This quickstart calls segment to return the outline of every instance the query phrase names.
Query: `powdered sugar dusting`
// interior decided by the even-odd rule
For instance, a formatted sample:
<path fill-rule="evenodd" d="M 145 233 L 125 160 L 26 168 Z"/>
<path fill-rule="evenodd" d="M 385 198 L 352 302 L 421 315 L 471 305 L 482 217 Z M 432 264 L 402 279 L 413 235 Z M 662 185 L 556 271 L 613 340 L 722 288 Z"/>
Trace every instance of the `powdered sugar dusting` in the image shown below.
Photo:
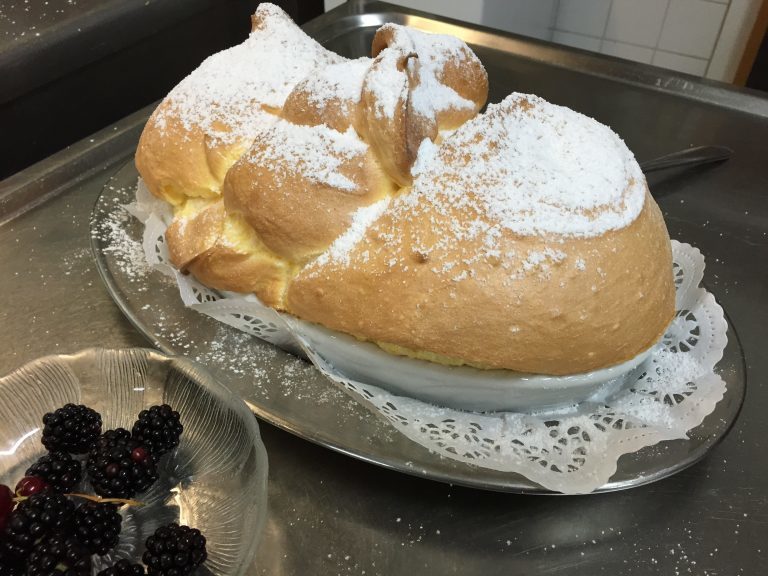
<path fill-rule="evenodd" d="M 113 210 L 100 220 L 92 231 L 92 235 L 100 240 L 103 245 L 101 249 L 104 254 L 108 254 L 123 268 L 123 272 L 126 278 L 132 281 L 140 283 L 139 291 L 146 290 L 145 280 L 147 275 L 151 272 L 151 268 L 145 261 L 145 251 L 141 241 L 133 238 L 127 229 L 129 224 L 132 220 L 132 214 L 121 204 L 119 200 L 115 198 Z"/>
<path fill-rule="evenodd" d="M 514 233 L 526 236 L 548 234 L 577 237 L 592 237 L 627 226 L 636 219 L 643 207 L 646 189 L 643 175 L 634 157 L 620 138 L 607 127 L 570 109 L 554 105 L 532 95 L 513 94 L 497 105 L 491 105 L 486 113 L 466 123 L 439 147 L 422 145 L 414 170 L 415 179 L 412 191 L 402 202 L 408 209 L 433 210 L 442 213 L 457 209 L 469 214 L 474 213 Z"/>
<path fill-rule="evenodd" d="M 295 125 L 287 121 L 281 120 L 270 126 L 262 128 L 255 133 L 256 140 L 264 144 L 254 146 L 247 155 L 246 161 L 258 165 L 269 165 L 276 182 L 280 183 L 290 176 L 300 174 L 308 181 L 327 185 L 344 191 L 353 191 L 359 186 L 339 171 L 342 164 L 362 157 L 369 148 L 357 135 L 351 127 L 345 132 L 339 132 L 324 125 L 313 126 Z"/>
<path fill-rule="evenodd" d="M 318 73 L 307 78 L 297 89 L 305 89 L 308 93 L 308 101 L 322 111 L 330 101 L 350 102 L 356 104 L 360 101 L 364 78 L 372 62 L 371 58 L 360 58 L 356 60 L 329 65 Z"/>
<path fill-rule="evenodd" d="M 463 41 L 453 36 L 432 34 L 393 24 L 388 24 L 381 28 L 393 31 L 392 41 L 378 56 L 366 79 L 366 87 L 374 95 L 375 111 L 378 117 L 393 118 L 399 101 L 406 101 L 405 87 L 409 88 L 408 103 L 410 110 L 431 121 L 439 112 L 450 110 L 474 110 L 476 104 L 462 97 L 442 80 L 444 70 L 450 61 L 460 65 L 471 53 Z M 407 57 L 408 75 L 401 69 L 402 60 Z M 406 83 L 411 75 L 411 84 Z"/>
<path fill-rule="evenodd" d="M 465 43 L 457 37 L 423 32 L 415 29 L 397 26 L 397 36 L 406 36 L 413 45 L 418 56 L 418 61 L 414 59 L 409 61 L 409 66 L 418 70 L 419 83 L 414 87 L 410 97 L 410 104 L 415 112 L 426 118 L 430 118 L 439 112 L 452 109 L 461 110 L 474 110 L 474 103 L 462 97 L 453 89 L 441 82 L 442 74 L 449 61 L 460 62 L 467 59 L 467 48 Z"/>
<path fill-rule="evenodd" d="M 567 256 L 565 252 L 547 247 L 541 251 L 529 251 L 525 259 L 522 263 L 522 271 L 526 274 L 536 270 L 543 277 L 548 278 L 552 266 L 565 260 Z"/>
<path fill-rule="evenodd" d="M 348 229 L 332 243 L 330 247 L 314 261 L 314 265 L 318 266 L 322 266 L 330 262 L 338 262 L 348 265 L 350 261 L 350 253 L 363 237 L 368 228 L 377 220 L 390 204 L 390 198 L 385 198 L 375 203 L 358 209 L 352 216 L 352 222 Z"/>
<path fill-rule="evenodd" d="M 254 130 L 259 126 L 275 119 L 261 107 L 280 108 L 295 84 L 310 73 L 333 63 L 342 62 L 343 58 L 325 49 L 299 29 L 279 7 L 263 2 L 258 8 L 255 16 L 262 24 L 241 44 L 211 56 L 170 92 L 164 106 L 160 108 L 155 116 L 155 123 L 162 128 L 166 125 L 169 114 L 179 118 L 187 131 L 198 127 L 210 137 L 228 143 L 243 139 L 252 139 Z"/>
<path fill-rule="evenodd" d="M 408 87 L 406 74 L 398 69 L 398 61 L 399 55 L 395 50 L 386 49 L 379 55 L 366 76 L 364 80 L 365 89 L 373 95 L 374 109 L 375 115 L 380 118 L 393 119 L 399 102 L 404 102 L 407 98 L 407 91 Z"/>

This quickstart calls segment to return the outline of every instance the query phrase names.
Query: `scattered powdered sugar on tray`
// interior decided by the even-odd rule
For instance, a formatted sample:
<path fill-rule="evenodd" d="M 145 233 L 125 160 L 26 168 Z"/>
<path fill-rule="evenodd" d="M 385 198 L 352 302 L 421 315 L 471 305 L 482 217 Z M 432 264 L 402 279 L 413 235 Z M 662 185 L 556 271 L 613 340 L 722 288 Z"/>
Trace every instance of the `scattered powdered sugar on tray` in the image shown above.
<path fill-rule="evenodd" d="M 77 266 L 84 272 L 90 272 L 89 264 L 92 262 L 92 251 L 87 248 L 80 248 L 63 255 L 61 262 L 64 270 L 64 274 L 69 276 Z"/>
<path fill-rule="evenodd" d="M 211 56 L 172 90 L 153 118 L 160 129 L 167 125 L 168 116 L 177 117 L 188 131 L 198 128 L 211 137 L 227 143 L 241 139 L 250 139 L 254 129 L 273 118 L 264 112 L 262 105 L 275 109 L 281 107 L 294 85 L 305 76 L 330 64 L 344 61 L 342 57 L 328 51 L 308 36 L 280 9 L 272 4 L 261 3 L 254 16 L 256 28 L 244 43 Z"/>
<path fill-rule="evenodd" d="M 94 233 L 103 244 L 102 251 L 114 257 L 125 273 L 126 277 L 133 281 L 141 280 L 153 270 L 146 262 L 142 241 L 133 238 L 127 229 L 127 224 L 133 220 L 132 216 L 120 202 L 118 198 L 114 198 L 114 207 L 99 224 Z"/>

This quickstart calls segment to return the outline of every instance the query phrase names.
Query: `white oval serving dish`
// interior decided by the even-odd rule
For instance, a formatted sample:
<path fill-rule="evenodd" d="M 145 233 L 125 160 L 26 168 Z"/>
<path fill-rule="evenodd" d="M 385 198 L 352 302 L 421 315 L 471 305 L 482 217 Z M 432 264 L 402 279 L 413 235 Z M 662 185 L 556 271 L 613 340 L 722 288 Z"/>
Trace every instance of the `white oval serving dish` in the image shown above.
<path fill-rule="evenodd" d="M 471 411 L 523 411 L 542 410 L 581 402 L 605 390 L 621 384 L 620 378 L 643 362 L 652 353 L 652 347 L 626 362 L 596 371 L 565 376 L 554 376 L 522 373 L 505 370 L 483 370 L 465 366 L 454 367 L 392 354 L 371 343 L 361 341 L 351 336 L 330 330 L 321 326 L 283 315 L 293 333 L 339 372 L 350 379 L 380 387 L 397 394 L 452 408 Z"/>

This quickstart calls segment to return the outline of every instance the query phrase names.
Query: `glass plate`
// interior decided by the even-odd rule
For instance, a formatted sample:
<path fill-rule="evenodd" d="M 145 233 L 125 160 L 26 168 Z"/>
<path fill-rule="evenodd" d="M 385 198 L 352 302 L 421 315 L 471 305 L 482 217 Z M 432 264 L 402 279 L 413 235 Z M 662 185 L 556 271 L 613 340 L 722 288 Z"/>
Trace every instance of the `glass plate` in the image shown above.
<path fill-rule="evenodd" d="M 243 399 L 257 416 L 300 437 L 362 460 L 402 472 L 439 481 L 484 489 L 524 493 L 552 493 L 520 475 L 480 468 L 444 458 L 409 440 L 391 424 L 368 410 L 327 380 L 308 363 L 274 346 L 200 314 L 183 305 L 174 281 L 147 267 L 143 260 L 142 223 L 125 213 L 121 206 L 132 203 L 138 175 L 131 161 L 117 172 L 105 186 L 94 207 L 91 222 L 91 241 L 98 269 L 110 295 L 132 324 L 158 348 L 168 353 L 185 355 L 206 365 L 213 375 Z M 616 474 L 596 492 L 620 490 L 653 482 L 686 468 L 699 460 L 724 437 L 738 416 L 745 395 L 745 361 L 738 337 L 729 319 L 729 343 L 716 370 L 726 383 L 726 394 L 700 426 L 689 432 L 689 440 L 667 441 L 621 457 Z"/>
<path fill-rule="evenodd" d="M 153 405 L 167 403 L 180 412 L 184 429 L 179 446 L 160 459 L 157 468 L 159 478 L 149 489 L 134 496 L 142 505 L 121 508 L 122 525 L 119 542 L 106 556 L 93 556 L 93 575 L 122 558 L 138 561 L 142 556 L 145 541 L 162 523 L 179 522 L 201 530 L 207 539 L 208 558 L 200 572 L 212 576 L 241 576 L 252 573 L 256 545 L 267 518 L 267 455 L 255 420 L 241 401 L 200 367 L 185 358 L 165 356 L 154 350 L 135 348 L 116 350 L 90 348 L 73 354 L 52 355 L 36 359 L 0 378 L 0 446 L 11 450 L 0 450 L 0 483 L 13 487 L 31 464 L 47 452 L 40 441 L 42 416 L 68 403 L 89 405 L 103 417 L 102 431 L 121 427 L 129 430 L 141 411 Z M 91 483 L 84 479 L 71 492 L 93 494 Z"/>

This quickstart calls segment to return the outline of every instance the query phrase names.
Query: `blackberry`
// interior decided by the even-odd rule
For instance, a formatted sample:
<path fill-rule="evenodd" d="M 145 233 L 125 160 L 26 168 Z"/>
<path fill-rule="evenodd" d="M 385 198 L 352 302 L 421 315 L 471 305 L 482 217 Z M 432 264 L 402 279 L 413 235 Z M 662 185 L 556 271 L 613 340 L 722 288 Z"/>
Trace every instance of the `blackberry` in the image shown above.
<path fill-rule="evenodd" d="M 11 556 L 6 549 L 4 545 L 0 541 L 0 576 L 21 576 L 23 573 L 23 562 L 20 560 Z"/>
<path fill-rule="evenodd" d="M 64 451 L 77 454 L 86 453 L 99 437 L 101 433 L 102 421 L 101 416 L 95 411 L 83 405 L 75 405 L 70 403 L 55 411 L 44 415 L 43 422 L 42 442 L 48 451 Z"/>
<path fill-rule="evenodd" d="M 143 565 L 135 563 L 131 563 L 129 560 L 121 559 L 114 565 L 99 572 L 96 576 L 144 576 L 145 572 Z"/>
<path fill-rule="evenodd" d="M 131 438 L 127 430 L 119 428 L 107 432 L 100 437 L 90 452 L 86 464 L 86 469 L 95 492 L 104 497 L 129 498 L 148 489 L 159 477 L 150 451 Z"/>
<path fill-rule="evenodd" d="M 74 515 L 74 535 L 89 554 L 95 554 L 102 555 L 106 554 L 117 545 L 121 529 L 122 518 L 118 512 L 117 506 L 109 503 L 86 502 L 76 509 Z"/>
<path fill-rule="evenodd" d="M 38 477 L 43 479 L 54 491 L 62 493 L 71 492 L 74 487 L 79 483 L 82 477 L 82 470 L 80 462 L 72 458 L 67 452 L 59 451 L 52 451 L 38 459 L 24 474 L 28 477 Z"/>
<path fill-rule="evenodd" d="M 47 536 L 35 545 L 27 560 L 26 567 L 26 576 L 91 576 L 91 559 L 89 554 L 81 545 L 74 536 L 60 533 Z"/>
<path fill-rule="evenodd" d="M 19 559 L 27 556 L 37 541 L 48 534 L 65 530 L 69 527 L 74 509 L 74 503 L 63 495 L 50 492 L 44 492 L 33 495 L 18 504 L 10 516 L 3 534 L 5 553 L 10 557 Z"/>
<path fill-rule="evenodd" d="M 183 576 L 189 574 L 206 560 L 207 556 L 206 547 L 206 541 L 199 530 L 179 525 L 174 522 L 160 527 L 146 540 L 146 550 L 143 555 L 142 559 L 149 575 L 166 576 Z"/>
<path fill-rule="evenodd" d="M 23 566 L 19 565 L 7 565 L 0 563 L 0 576 L 23 576 L 24 572 Z"/>
<path fill-rule="evenodd" d="M 178 412 L 172 410 L 168 404 L 153 406 L 146 410 L 142 410 L 132 429 L 132 437 L 146 446 L 152 451 L 154 457 L 158 458 L 169 451 L 178 446 L 183 429 Z"/>

